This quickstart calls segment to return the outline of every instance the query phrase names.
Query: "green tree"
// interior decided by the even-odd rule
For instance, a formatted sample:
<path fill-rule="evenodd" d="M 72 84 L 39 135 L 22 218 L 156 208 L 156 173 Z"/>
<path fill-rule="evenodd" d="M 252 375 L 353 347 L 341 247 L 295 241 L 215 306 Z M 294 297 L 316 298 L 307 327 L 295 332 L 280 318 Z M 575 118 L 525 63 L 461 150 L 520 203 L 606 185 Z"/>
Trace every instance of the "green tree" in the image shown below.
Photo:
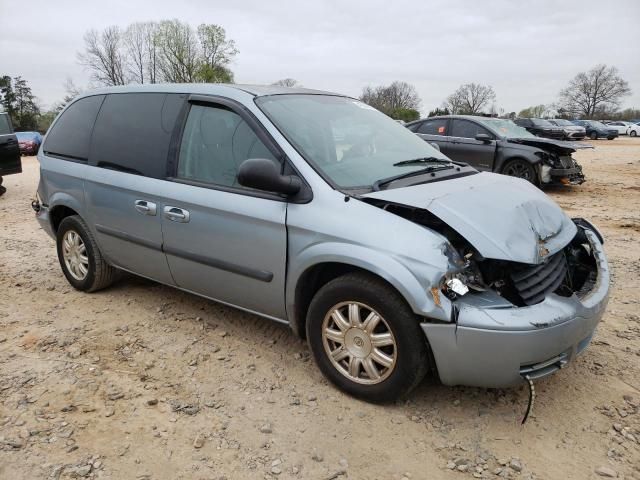
<path fill-rule="evenodd" d="M 300 83 L 296 80 L 292 78 L 283 78 L 271 84 L 275 86 L 292 87 L 301 87 Z"/>
<path fill-rule="evenodd" d="M 392 110 L 389 114 L 390 117 L 397 120 L 401 120 L 405 122 L 409 122 L 420 119 L 420 114 L 418 110 L 413 109 L 409 108 L 399 108 Z"/>
<path fill-rule="evenodd" d="M 32 130 L 37 129 L 37 124 L 40 111 L 35 98 L 26 80 L 19 76 L 12 78 L 8 76 L 2 76 L 0 79 L 0 93 L 2 96 L 1 102 L 6 112 L 10 115 L 14 128 L 19 131 Z"/>
<path fill-rule="evenodd" d="M 547 106 L 543 104 L 539 104 L 541 105 L 532 106 L 522 110 L 518 113 L 518 117 L 525 118 L 542 118 L 548 110 Z"/>
<path fill-rule="evenodd" d="M 14 114 L 15 102 L 15 93 L 13 89 L 13 84 L 12 80 L 10 76 L 5 75 L 5 76 L 0 77 L 0 102 L 2 105 L 5 112 L 9 114 L 9 116 L 13 118 Z"/>
<path fill-rule="evenodd" d="M 438 116 L 445 115 L 450 115 L 450 110 L 446 107 L 442 107 L 444 108 L 437 108 L 429 112 L 428 117 Z"/>
<path fill-rule="evenodd" d="M 360 98 L 361 101 L 375 108 L 393 118 L 399 115 L 408 115 L 410 116 L 415 115 L 406 111 L 411 110 L 418 112 L 421 100 L 414 86 L 405 82 L 400 81 L 396 81 L 387 86 L 372 87 L 368 86 L 364 88 Z"/>

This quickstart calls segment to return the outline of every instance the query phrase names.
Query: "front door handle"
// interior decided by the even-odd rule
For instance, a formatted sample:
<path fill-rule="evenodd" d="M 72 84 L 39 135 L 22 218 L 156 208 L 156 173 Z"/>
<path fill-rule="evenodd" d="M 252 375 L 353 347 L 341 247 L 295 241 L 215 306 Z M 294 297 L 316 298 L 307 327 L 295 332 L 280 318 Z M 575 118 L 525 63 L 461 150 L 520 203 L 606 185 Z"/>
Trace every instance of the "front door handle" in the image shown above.
<path fill-rule="evenodd" d="M 155 216 L 157 212 L 157 207 L 155 203 L 144 200 L 136 200 L 134 204 L 137 211 L 141 213 L 146 215 Z"/>
<path fill-rule="evenodd" d="M 188 211 L 177 207 L 171 206 L 164 206 L 164 213 L 165 217 L 172 221 L 176 222 L 185 223 L 189 222 L 190 216 Z"/>

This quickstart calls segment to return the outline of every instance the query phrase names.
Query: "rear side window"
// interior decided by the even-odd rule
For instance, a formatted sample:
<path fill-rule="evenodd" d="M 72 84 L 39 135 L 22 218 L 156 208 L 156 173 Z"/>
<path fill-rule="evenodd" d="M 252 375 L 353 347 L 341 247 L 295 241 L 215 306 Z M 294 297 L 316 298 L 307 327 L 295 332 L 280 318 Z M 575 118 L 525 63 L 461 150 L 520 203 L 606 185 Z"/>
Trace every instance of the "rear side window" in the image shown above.
<path fill-rule="evenodd" d="M 453 119 L 452 124 L 450 135 L 455 137 L 468 138 L 474 139 L 477 134 L 486 134 L 493 138 L 494 136 L 487 130 L 483 127 L 473 122 L 467 120 Z"/>
<path fill-rule="evenodd" d="M 165 178 L 168 152 L 173 128 L 184 99 L 179 94 L 151 93 L 125 93 L 107 95 L 96 121 L 91 148 L 90 165 L 156 178 Z"/>
<path fill-rule="evenodd" d="M 82 98 L 70 105 L 57 120 L 49 132 L 43 149 L 46 154 L 51 154 L 73 159 L 86 161 L 88 158 L 92 131 L 97 114 L 104 99 L 104 95 L 100 95 Z"/>
<path fill-rule="evenodd" d="M 417 133 L 423 134 L 436 135 L 450 135 L 446 130 L 447 123 L 447 119 L 436 119 L 426 121 L 418 128 Z"/>
<path fill-rule="evenodd" d="M 11 125 L 9 121 L 9 116 L 6 114 L 0 114 L 0 135 L 12 134 L 12 130 Z"/>

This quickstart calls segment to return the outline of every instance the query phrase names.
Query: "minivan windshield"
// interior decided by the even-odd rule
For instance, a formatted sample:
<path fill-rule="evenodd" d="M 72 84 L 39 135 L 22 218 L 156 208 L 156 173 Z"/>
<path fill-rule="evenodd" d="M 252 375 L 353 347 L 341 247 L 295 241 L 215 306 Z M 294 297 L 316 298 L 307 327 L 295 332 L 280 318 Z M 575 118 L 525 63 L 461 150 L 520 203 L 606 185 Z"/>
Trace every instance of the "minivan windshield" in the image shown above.
<path fill-rule="evenodd" d="M 512 120 L 490 117 L 479 117 L 477 120 L 497 133 L 501 136 L 507 138 L 531 138 L 536 137 L 523 127 L 518 126 Z"/>
<path fill-rule="evenodd" d="M 448 158 L 402 125 L 370 106 L 357 100 L 340 96 L 305 94 L 289 94 L 258 97 L 256 103 L 301 155 L 340 188 L 372 188 L 377 181 L 431 167 L 442 168 L 450 162 Z"/>

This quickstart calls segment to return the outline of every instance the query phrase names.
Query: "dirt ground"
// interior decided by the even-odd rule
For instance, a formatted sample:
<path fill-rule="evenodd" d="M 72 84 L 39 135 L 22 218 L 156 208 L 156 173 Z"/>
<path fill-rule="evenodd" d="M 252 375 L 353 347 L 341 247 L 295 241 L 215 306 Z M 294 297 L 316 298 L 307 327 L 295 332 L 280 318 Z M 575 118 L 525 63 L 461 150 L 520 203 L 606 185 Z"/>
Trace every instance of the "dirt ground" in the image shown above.
<path fill-rule="evenodd" d="M 590 348 L 568 368 L 536 384 L 537 398 L 531 419 L 523 426 L 519 425 L 527 402 L 527 389 L 495 390 L 444 387 L 428 379 L 403 402 L 381 407 L 347 397 L 326 382 L 311 359 L 307 345 L 293 337 L 287 327 L 130 275 L 107 290 L 89 295 L 72 290 L 60 271 L 53 241 L 39 228 L 29 204 L 38 183 L 38 163 L 34 157 L 23 158 L 24 173 L 4 178 L 8 191 L 0 200 L 0 479 L 108 478 L 113 479 L 461 479 L 468 478 L 585 479 L 613 477 L 640 480 L 640 137 L 592 142 L 597 148 L 576 154 L 589 179 L 585 185 L 548 191 L 571 215 L 587 217 L 603 230 L 614 280 L 609 308 Z"/>

